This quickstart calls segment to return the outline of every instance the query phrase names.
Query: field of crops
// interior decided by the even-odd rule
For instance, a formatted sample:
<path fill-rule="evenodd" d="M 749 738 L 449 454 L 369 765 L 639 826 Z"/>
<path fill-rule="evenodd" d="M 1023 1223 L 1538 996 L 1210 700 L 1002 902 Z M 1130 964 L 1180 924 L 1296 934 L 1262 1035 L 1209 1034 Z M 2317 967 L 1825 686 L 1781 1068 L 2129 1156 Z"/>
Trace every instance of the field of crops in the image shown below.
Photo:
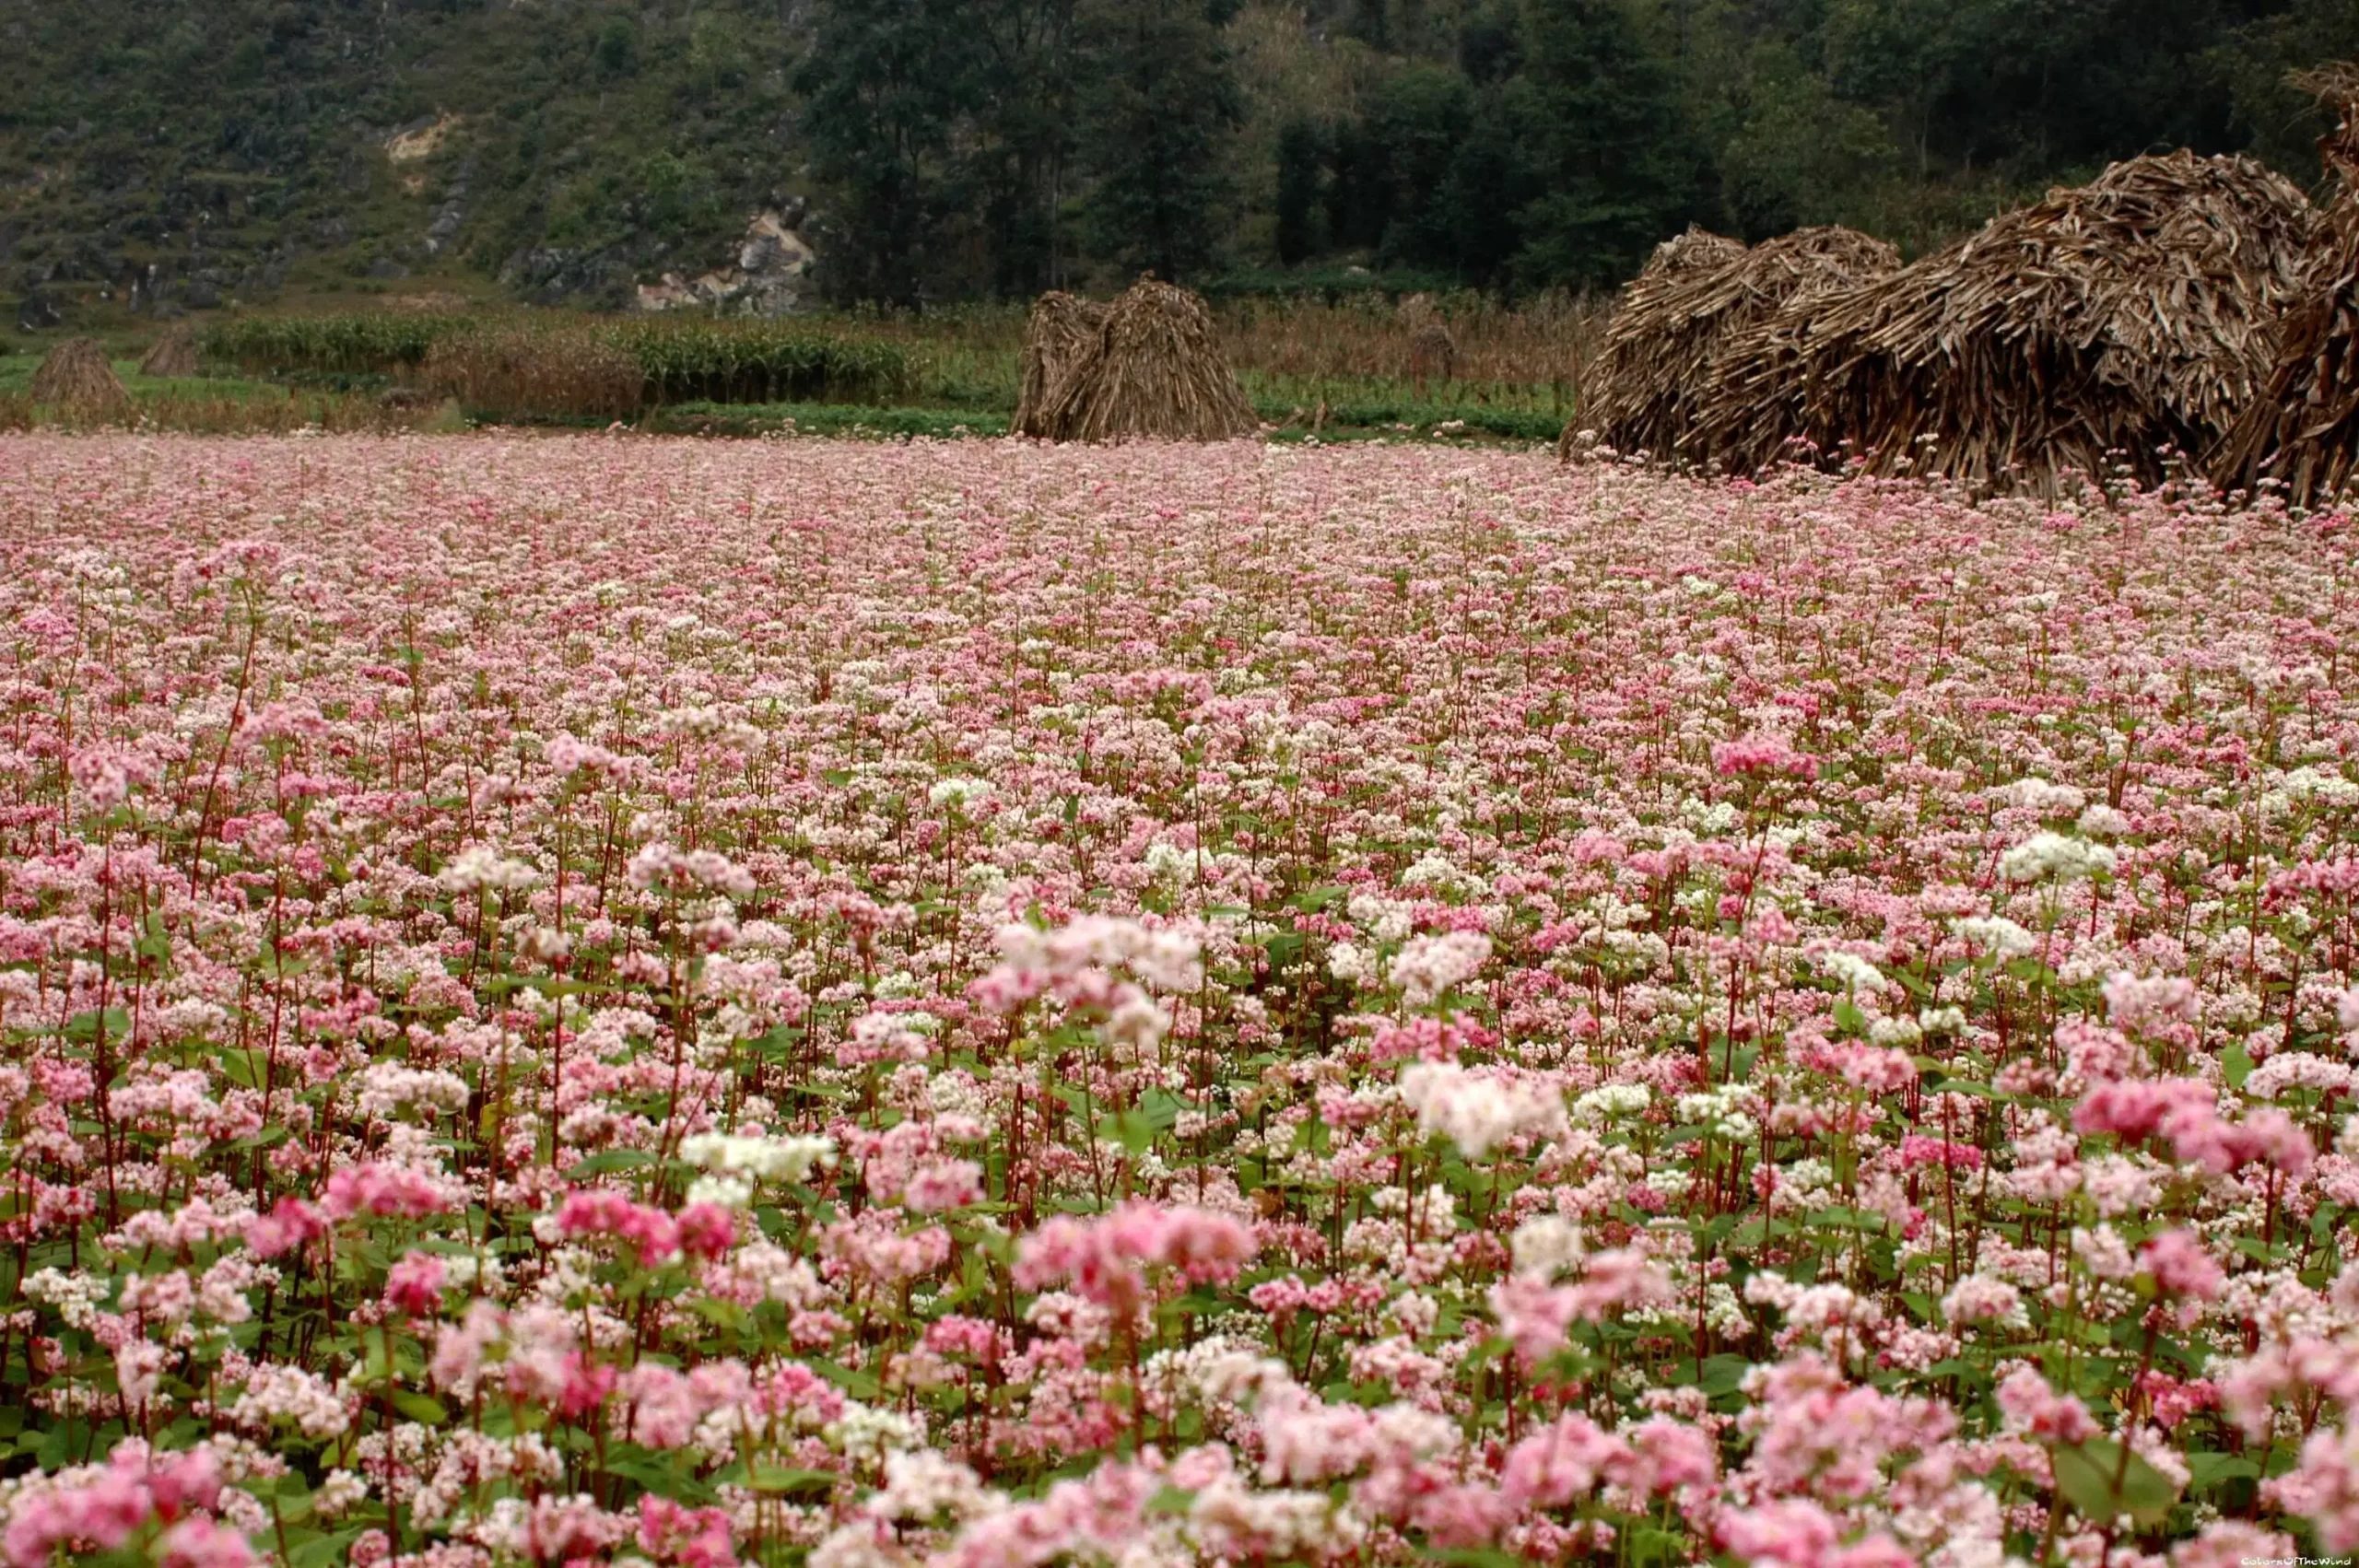
<path fill-rule="evenodd" d="M 2358 589 L 2347 521 L 2160 497 L 1972 509 L 1919 486 L 1797 478 L 1755 488 L 1438 446 L 1127 448 L 339 436 L 246 440 L 0 435 L 0 1550 L 10 1563 L 911 1568 L 1565 1562 L 2210 1568 L 2359 1549 L 2359 1270 L 2346 1256 L 2359 1203 L 2359 781 Z"/>

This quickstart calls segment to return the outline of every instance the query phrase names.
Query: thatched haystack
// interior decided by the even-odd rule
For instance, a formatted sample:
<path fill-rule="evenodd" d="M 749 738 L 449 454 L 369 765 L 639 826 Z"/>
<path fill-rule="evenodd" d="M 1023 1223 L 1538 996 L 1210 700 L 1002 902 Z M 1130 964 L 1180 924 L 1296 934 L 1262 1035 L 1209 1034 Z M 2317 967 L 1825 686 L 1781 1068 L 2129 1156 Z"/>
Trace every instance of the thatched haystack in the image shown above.
<path fill-rule="evenodd" d="M 1109 309 L 1105 321 L 1053 391 L 1039 416 L 1042 433 L 1053 440 L 1105 441 L 1126 438 L 1213 440 L 1251 434 L 1260 424 L 1220 349 L 1209 310 L 1200 296 L 1145 275 Z"/>
<path fill-rule="evenodd" d="M 201 373 L 196 335 L 193 326 L 183 323 L 172 327 L 148 349 L 138 365 L 142 376 L 159 378 L 192 378 Z"/>
<path fill-rule="evenodd" d="M 1568 456 L 1579 430 L 1607 449 L 1700 462 L 1711 455 L 1699 438 L 1699 418 L 1730 345 L 1780 309 L 1897 270 L 1899 252 L 1888 243 L 1848 228 L 1827 226 L 1804 228 L 1753 247 L 1694 228 L 1659 246 L 1647 266 L 1623 292 L 1599 355 L 1583 380 L 1579 411 L 1559 439 L 1559 456 Z"/>
<path fill-rule="evenodd" d="M 2101 478 L 2121 466 L 2148 485 L 2165 477 L 2164 448 L 2193 457 L 2210 450 L 2255 398 L 2272 364 L 2278 318 L 2300 289 L 2319 216 L 2295 187 L 2252 160 L 2177 153 L 2116 163 L 2088 187 L 2052 190 L 2039 204 L 1998 216 L 1969 239 L 1898 272 L 1784 312 L 1730 351 L 1704 420 L 1705 439 L 1731 468 L 1757 469 L 1797 448 L 1849 456 L 1873 474 L 1940 474 L 1979 491 L 2054 488 L 2068 473 Z"/>
<path fill-rule="evenodd" d="M 2334 499 L 2351 486 L 2359 464 L 2359 66 L 2343 64 L 2288 77 L 2338 110 L 2339 126 L 2319 143 L 2322 158 L 2340 185 L 2306 287 L 2288 309 L 2279 333 L 2275 362 L 2256 398 L 2222 443 L 2210 464 L 2213 479 L 2224 488 L 2256 489 L 2266 480 L 2293 506 L 2309 507 Z"/>
<path fill-rule="evenodd" d="M 1397 321 L 1408 336 L 1406 371 L 1421 397 L 1429 380 L 1449 381 L 1455 377 L 1458 348 L 1438 307 L 1428 294 L 1417 293 L 1403 298 L 1396 309 Z"/>
<path fill-rule="evenodd" d="M 1643 269 L 1623 288 L 1598 354 L 1582 380 L 1575 420 L 1567 426 L 1558 442 L 1559 458 L 1568 455 L 1578 427 L 1615 450 L 1670 456 L 1688 421 L 1687 404 L 1698 389 L 1710 349 L 1708 327 L 1701 349 L 1680 355 L 1680 340 L 1690 323 L 1678 303 L 1701 281 L 1719 276 L 1745 254 L 1743 243 L 1691 225 L 1684 233 L 1659 243 Z M 1667 356 L 1685 360 L 1673 374 L 1659 362 Z"/>
<path fill-rule="evenodd" d="M 81 417 L 111 415 L 129 410 L 129 395 L 97 342 L 79 336 L 61 343 L 50 352 L 37 369 L 29 392 L 32 402 L 55 405 Z"/>
<path fill-rule="evenodd" d="M 1608 448 L 1698 462 L 1717 462 L 1719 444 L 1703 421 L 1732 354 L 1778 313 L 1805 312 L 1841 290 L 1897 272 L 1902 257 L 1890 243 L 1837 225 L 1802 228 L 1752 247 L 1739 247 L 1715 263 L 1706 253 L 1617 312 L 1577 422 Z"/>
<path fill-rule="evenodd" d="M 1047 434 L 1042 416 L 1062 377 L 1102 329 L 1109 308 L 1059 290 L 1041 295 L 1034 303 L 1027 317 L 1022 348 L 1022 383 L 1012 429 L 1022 435 L 1039 437 Z"/>

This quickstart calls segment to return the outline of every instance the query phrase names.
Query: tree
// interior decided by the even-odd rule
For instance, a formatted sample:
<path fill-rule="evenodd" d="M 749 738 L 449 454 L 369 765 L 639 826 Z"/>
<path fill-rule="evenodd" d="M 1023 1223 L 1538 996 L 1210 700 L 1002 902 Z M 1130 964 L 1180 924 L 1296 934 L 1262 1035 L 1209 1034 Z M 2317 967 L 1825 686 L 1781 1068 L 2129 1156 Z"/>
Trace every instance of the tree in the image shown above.
<path fill-rule="evenodd" d="M 1324 140 L 1316 123 L 1298 116 L 1287 122 L 1281 130 L 1276 149 L 1275 243 L 1281 263 L 1292 267 L 1309 258 L 1317 248 Z"/>
<path fill-rule="evenodd" d="M 1062 222 L 1074 137 L 1074 0 L 971 0 L 966 8 L 972 42 L 981 54 L 981 99 L 969 163 L 972 168 L 992 293 L 1020 298 L 1062 284 L 1066 246 Z"/>
<path fill-rule="evenodd" d="M 1526 0 L 1522 23 L 1524 68 L 1519 83 L 1530 96 L 1522 120 L 1535 145 L 1535 166 L 1546 188 L 1519 212 L 1524 238 L 1514 264 L 1517 278 L 1527 285 L 1606 286 L 1630 275 L 1657 242 L 1699 211 L 1703 159 L 1682 123 L 1672 82 L 1659 61 L 1644 51 L 1630 18 L 1616 0 Z"/>
<path fill-rule="evenodd" d="M 1223 158 L 1242 116 L 1240 95 L 1217 23 L 1203 0 L 1084 0 L 1077 12 L 1081 88 L 1078 94 L 1079 143 L 1094 181 L 1084 212 L 1096 255 L 1122 268 L 1149 267 L 1168 280 L 1191 275 L 1211 261 L 1233 195 Z"/>
<path fill-rule="evenodd" d="M 980 95 L 973 52 L 959 0 L 820 0 L 814 18 L 812 52 L 794 77 L 804 99 L 814 171 L 838 197 L 826 249 L 829 287 L 840 296 L 914 306 L 946 267 L 950 238 L 966 215 L 965 170 L 954 154 L 954 136 Z"/>
<path fill-rule="evenodd" d="M 1879 186 L 1898 165 L 1897 151 L 1878 117 L 1869 108 L 1837 99 L 1823 77 L 1805 69 L 1788 45 L 1772 40 L 1755 49 L 1744 93 L 1741 125 L 1720 155 L 1725 199 L 1743 236 L 1758 240 L 1808 224 L 1857 221 Z"/>

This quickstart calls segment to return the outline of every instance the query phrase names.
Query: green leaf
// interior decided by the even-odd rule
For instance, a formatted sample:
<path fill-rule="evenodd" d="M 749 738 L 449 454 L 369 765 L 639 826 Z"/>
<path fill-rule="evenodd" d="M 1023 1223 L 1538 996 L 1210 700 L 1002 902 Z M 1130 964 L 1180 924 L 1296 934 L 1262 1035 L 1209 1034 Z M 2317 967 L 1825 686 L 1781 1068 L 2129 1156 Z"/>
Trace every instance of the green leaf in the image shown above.
<path fill-rule="evenodd" d="M 874 1375 L 866 1372 L 845 1367 L 829 1362 L 814 1360 L 807 1364 L 856 1398 L 871 1399 L 879 1396 L 882 1387 Z"/>
<path fill-rule="evenodd" d="M 2231 1041 L 2221 1054 L 2221 1065 L 2224 1078 L 2230 1088 L 2240 1090 L 2256 1065 L 2242 1041 Z"/>
<path fill-rule="evenodd" d="M 2110 1440 L 2092 1438 L 2077 1445 L 2056 1447 L 2051 1456 L 2058 1491 L 2091 1523 L 2103 1527 L 2126 1514 L 2144 1527 L 2159 1523 L 2177 1500 L 2177 1492 L 2170 1480 L 2132 1451 L 2125 1456 L 2119 1445 Z"/>
<path fill-rule="evenodd" d="M 2243 1456 L 2210 1451 L 2183 1452 L 2181 1457 L 2190 1471 L 2189 1491 L 2199 1492 L 2209 1492 L 2231 1480 L 2259 1477 L 2259 1468 L 2253 1460 Z"/>
<path fill-rule="evenodd" d="M 347 1550 L 364 1532 L 366 1527 L 356 1527 L 307 1541 L 293 1547 L 288 1555 L 292 1568 L 328 1568 L 344 1560 Z"/>
<path fill-rule="evenodd" d="M 1506 1551 L 1491 1548 L 1456 1548 L 1429 1554 L 1432 1561 L 1462 1568 L 1523 1568 L 1525 1560 Z"/>
<path fill-rule="evenodd" d="M 753 1491 L 785 1494 L 823 1492 L 832 1489 L 839 1478 L 835 1472 L 780 1466 L 757 1458 L 749 1464 L 745 1484 Z"/>
<path fill-rule="evenodd" d="M 1099 1135 L 1119 1142 L 1133 1156 L 1143 1155 L 1152 1147 L 1156 1130 L 1149 1118 L 1141 1111 L 1133 1109 L 1100 1120 Z"/>
<path fill-rule="evenodd" d="M 1191 1512 L 1196 1494 L 1194 1491 L 1166 1484 L 1147 1503 L 1145 1510 L 1149 1513 L 1183 1515 Z"/>
<path fill-rule="evenodd" d="M 1723 1353 L 1706 1358 L 1698 1385 L 1708 1396 L 1719 1397 L 1736 1393 L 1744 1376 L 1754 1363 L 1743 1356 Z"/>
<path fill-rule="evenodd" d="M 440 1402 L 430 1396 L 412 1390 L 394 1390 L 390 1396 L 390 1401 L 393 1408 L 410 1420 L 432 1426 L 440 1426 L 448 1420 L 448 1412 Z"/>
<path fill-rule="evenodd" d="M 658 1156 L 651 1152 L 633 1149 L 619 1149 L 605 1151 L 590 1155 L 566 1167 L 565 1175 L 569 1178 L 593 1176 L 627 1169 L 641 1168 L 659 1164 Z"/>

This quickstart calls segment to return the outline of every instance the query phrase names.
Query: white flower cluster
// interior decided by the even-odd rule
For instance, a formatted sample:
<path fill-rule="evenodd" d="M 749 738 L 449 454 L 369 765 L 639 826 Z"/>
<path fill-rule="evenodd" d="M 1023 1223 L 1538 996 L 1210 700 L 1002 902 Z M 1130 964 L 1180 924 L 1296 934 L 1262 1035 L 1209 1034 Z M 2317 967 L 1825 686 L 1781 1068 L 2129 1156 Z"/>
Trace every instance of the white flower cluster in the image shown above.
<path fill-rule="evenodd" d="M 1953 931 L 1981 955 L 2004 960 L 2028 955 L 2038 948 L 2038 940 L 2035 934 L 2016 922 L 2002 917 L 1961 918 L 1953 922 Z"/>
<path fill-rule="evenodd" d="M 921 1447 L 924 1435 L 918 1422 L 896 1411 L 878 1409 L 848 1399 L 841 1416 L 823 1427 L 821 1435 L 852 1460 L 881 1465 L 887 1455 Z"/>
<path fill-rule="evenodd" d="M 1401 1099 L 1417 1115 L 1420 1136 L 1445 1135 L 1469 1160 L 1482 1158 L 1509 1140 L 1521 1134 L 1560 1132 L 1566 1126 L 1564 1105 L 1558 1094 L 1532 1083 L 1480 1075 L 1452 1064 L 1419 1061 L 1405 1067 L 1400 1080 Z"/>
<path fill-rule="evenodd" d="M 1578 1270 L 1586 1251 L 1582 1232 L 1576 1223 L 1559 1214 L 1543 1213 L 1523 1221 L 1510 1237 L 1514 1272 L 1519 1276 L 1550 1281 Z"/>
<path fill-rule="evenodd" d="M 1488 937 L 1478 932 L 1454 931 L 1439 936 L 1415 939 L 1408 942 L 1391 961 L 1388 978 L 1403 992 L 1403 1001 L 1412 1008 L 1426 1007 L 1446 991 L 1471 977 L 1489 957 L 1492 947 Z"/>
<path fill-rule="evenodd" d="M 1819 966 L 1848 991 L 1872 994 L 1884 989 L 1889 983 L 1885 977 L 1870 962 L 1848 952 L 1837 950 L 1818 954 Z"/>
<path fill-rule="evenodd" d="M 541 878 L 537 870 L 526 862 L 503 857 L 490 846 L 477 844 L 463 848 L 444 867 L 437 879 L 442 889 L 460 896 L 491 890 L 504 894 L 532 888 Z"/>
<path fill-rule="evenodd" d="M 1583 1093 L 1573 1101 L 1571 1115 L 1573 1121 L 1587 1126 L 1593 1126 L 1605 1121 L 1643 1113 L 1652 1102 L 1652 1092 L 1649 1086 L 1641 1083 L 1616 1082 Z"/>
<path fill-rule="evenodd" d="M 2019 883 L 2048 881 L 2065 883 L 2087 879 L 2100 871 L 2111 872 L 2117 860 L 2112 848 L 2051 832 L 2043 832 L 2008 849 L 2001 858 L 2000 870 L 2005 880 Z"/>
<path fill-rule="evenodd" d="M 747 1177 L 756 1182 L 766 1180 L 804 1181 L 815 1168 L 833 1168 L 838 1155 L 833 1140 L 820 1136 L 765 1137 L 707 1133 L 683 1139 L 680 1153 L 683 1159 L 718 1176 Z"/>
<path fill-rule="evenodd" d="M 1196 853 L 1159 837 L 1149 844 L 1143 857 L 1143 862 L 1151 876 L 1159 881 L 1184 881 L 1192 874 L 1197 863 Z"/>
<path fill-rule="evenodd" d="M 987 799 L 993 793 L 993 787 L 988 780 L 962 776 L 943 778 L 933 784 L 929 791 L 929 801 L 933 806 L 963 811 L 971 804 Z"/>
<path fill-rule="evenodd" d="M 1195 990 L 1203 980 L 1201 943 L 1194 936 L 1177 930 L 1151 929 L 1133 919 L 1086 915 L 1053 930 L 1043 931 L 1019 922 L 1001 929 L 997 942 L 1004 961 L 1012 969 L 1050 975 L 1071 975 L 1091 967 L 1105 969 L 1125 966 L 1149 986 L 1171 993 Z"/>
<path fill-rule="evenodd" d="M 22 1281 L 19 1289 L 25 1298 L 57 1308 L 66 1326 L 86 1330 L 95 1323 L 97 1305 L 111 1293 L 111 1281 L 78 1269 L 68 1274 L 53 1267 L 41 1270 Z"/>
<path fill-rule="evenodd" d="M 1758 1123 L 1747 1109 L 1753 1098 L 1753 1091 L 1742 1084 L 1724 1084 L 1710 1090 L 1681 1095 L 1674 1105 L 1681 1122 L 1700 1125 L 1717 1136 L 1737 1143 L 1747 1143 L 1758 1133 Z"/>
<path fill-rule="evenodd" d="M 241 1424 L 264 1426 L 290 1422 L 308 1438 L 322 1440 L 341 1435 L 349 1426 L 350 1414 L 346 1398 L 323 1378 L 291 1365 L 265 1363 L 255 1368 L 247 1380 L 245 1389 L 229 1411 L 231 1419 Z"/>
<path fill-rule="evenodd" d="M 2085 801 L 2084 792 L 2071 786 L 2055 784 L 2036 776 L 2029 776 L 1991 790 L 1990 797 L 2003 805 L 2032 811 L 2042 817 L 2050 818 L 2071 815 L 2082 811 Z"/>
<path fill-rule="evenodd" d="M 364 1117 L 390 1120 L 410 1107 L 452 1114 L 464 1108 L 471 1094 L 466 1082 L 456 1075 L 444 1071 L 414 1069 L 397 1061 L 378 1061 L 364 1069 L 358 1082 L 358 1108 Z"/>

